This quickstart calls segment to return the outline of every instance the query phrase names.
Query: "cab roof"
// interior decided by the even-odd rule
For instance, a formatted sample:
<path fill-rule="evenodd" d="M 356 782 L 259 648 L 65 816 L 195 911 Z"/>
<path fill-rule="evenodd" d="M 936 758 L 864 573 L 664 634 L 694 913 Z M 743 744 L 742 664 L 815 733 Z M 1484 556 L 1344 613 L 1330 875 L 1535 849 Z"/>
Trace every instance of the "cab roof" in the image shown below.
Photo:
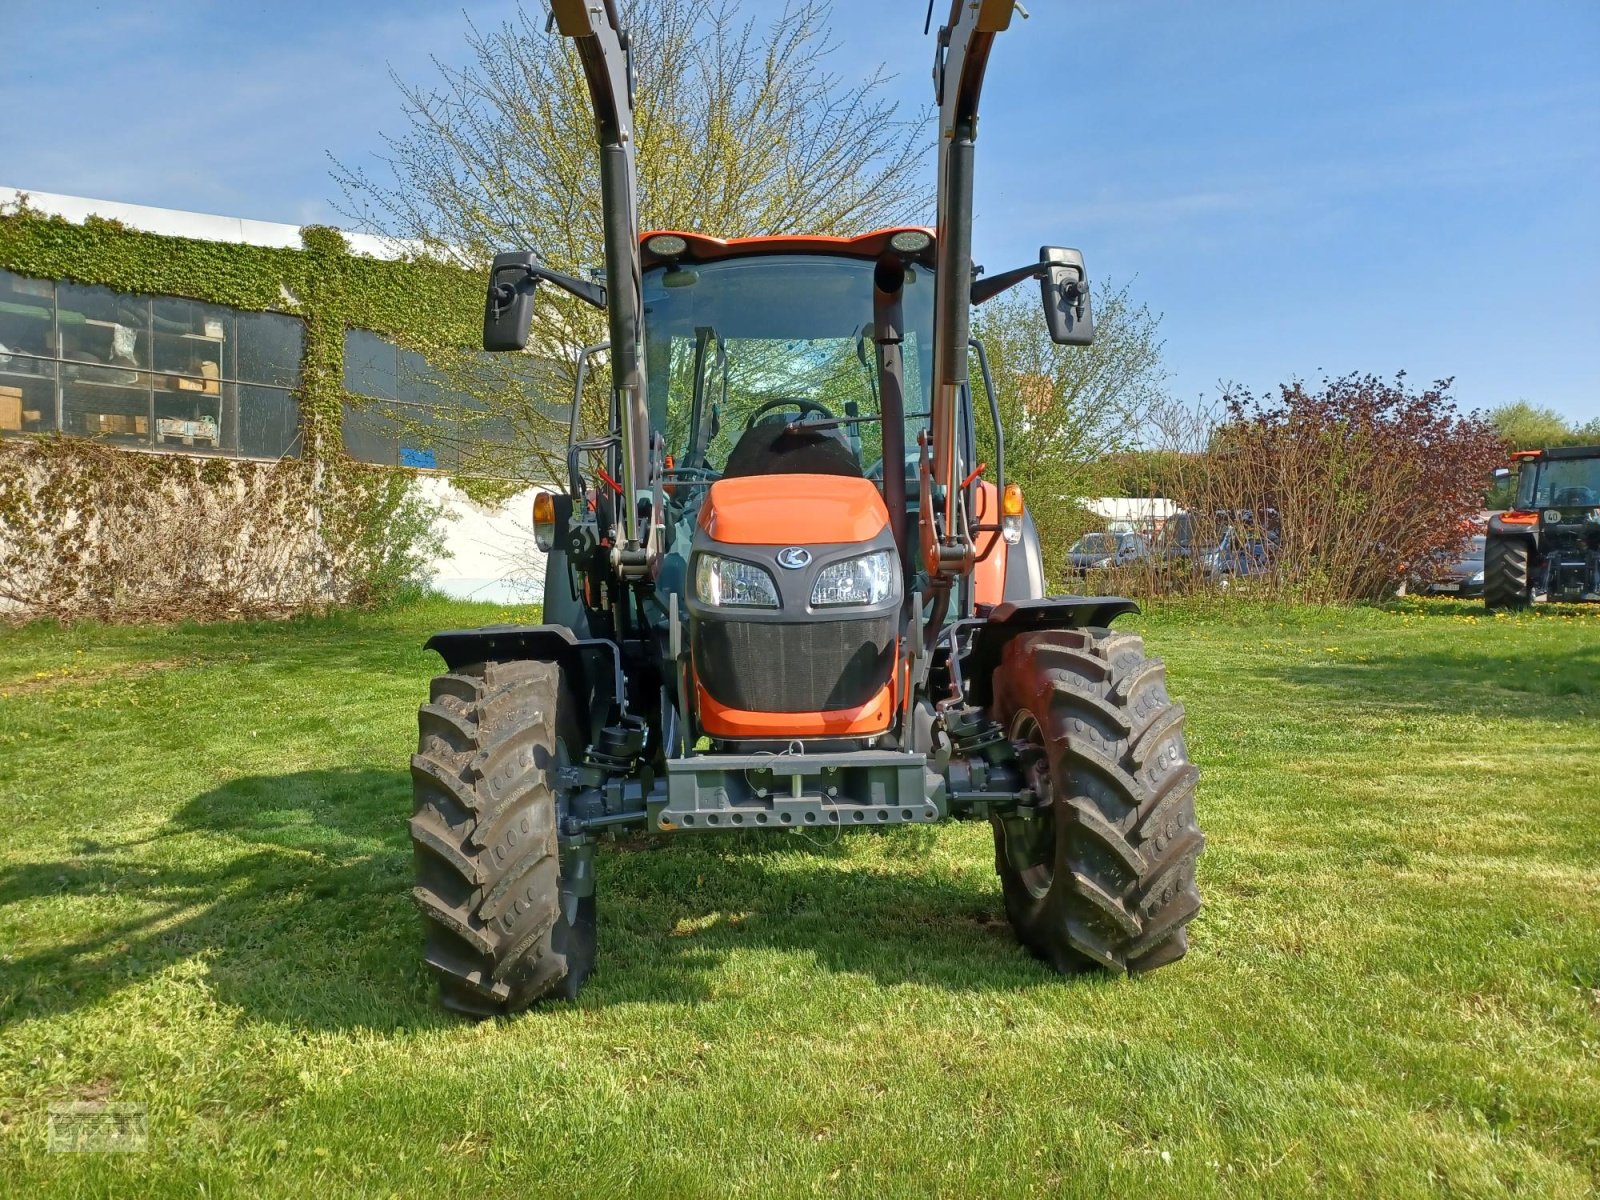
<path fill-rule="evenodd" d="M 692 232 L 676 230 L 652 230 L 641 235 L 641 262 L 645 269 L 674 259 L 655 254 L 649 249 L 650 239 L 666 234 L 682 238 L 687 244 L 687 251 L 675 257 L 680 262 L 706 261 L 743 256 L 771 254 L 813 254 L 842 256 L 876 260 L 888 250 L 890 239 L 898 233 L 912 231 L 928 234 L 928 248 L 912 256 L 912 260 L 932 267 L 934 254 L 934 230 L 919 226 L 897 226 L 850 237 L 819 235 L 780 235 L 723 239 Z"/>
<path fill-rule="evenodd" d="M 1529 450 L 1517 451 L 1512 454 L 1512 459 L 1518 461 L 1553 459 L 1579 459 L 1600 458 L 1600 446 L 1570 446 L 1566 447 L 1556 447 L 1540 450 Z"/>

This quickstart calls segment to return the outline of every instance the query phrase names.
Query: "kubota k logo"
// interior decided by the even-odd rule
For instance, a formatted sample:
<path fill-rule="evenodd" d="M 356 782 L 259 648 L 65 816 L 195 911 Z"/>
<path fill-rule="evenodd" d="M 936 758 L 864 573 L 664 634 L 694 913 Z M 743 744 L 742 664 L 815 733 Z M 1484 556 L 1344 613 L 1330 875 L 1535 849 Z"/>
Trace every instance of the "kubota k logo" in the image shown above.
<path fill-rule="evenodd" d="M 779 565 L 787 569 L 801 569 L 811 562 L 812 556 L 804 547 L 792 546 L 782 550 L 777 554 L 776 559 Z"/>

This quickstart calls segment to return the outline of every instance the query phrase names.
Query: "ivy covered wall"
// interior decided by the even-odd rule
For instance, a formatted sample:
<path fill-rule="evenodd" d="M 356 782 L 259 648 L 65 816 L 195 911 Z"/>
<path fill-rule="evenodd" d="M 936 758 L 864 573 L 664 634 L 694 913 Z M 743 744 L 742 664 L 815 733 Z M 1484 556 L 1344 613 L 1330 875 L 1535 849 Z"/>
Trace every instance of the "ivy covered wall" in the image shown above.
<path fill-rule="evenodd" d="M 307 323 L 301 388 L 297 392 L 309 458 L 339 447 L 340 416 L 344 397 L 344 332 L 347 327 L 363 327 L 415 350 L 473 346 L 480 338 L 483 279 L 478 275 L 433 262 L 380 260 L 352 254 L 341 232 L 326 226 L 308 226 L 301 231 L 303 249 L 297 250 L 165 236 L 132 229 L 119 222 L 90 216 L 82 225 L 24 208 L 0 215 L 0 268 L 33 277 L 104 286 L 122 292 L 176 296 L 247 310 L 274 310 L 298 316 Z"/>
<path fill-rule="evenodd" d="M 64 434 L 0 438 L 0 621 L 43 616 L 121 620 L 272 616 L 336 605 L 377 603 L 423 571 L 440 550 L 439 507 L 417 491 L 412 471 L 369 467 L 341 453 L 345 329 L 358 326 L 419 352 L 474 346 L 480 335 L 483 278 L 431 262 L 380 260 L 352 254 L 338 229 L 306 227 L 298 250 L 151 234 L 93 216 L 81 224 L 24 208 L 0 213 L 0 269 L 35 278 L 101 286 L 127 293 L 174 296 L 238 309 L 289 313 L 306 322 L 301 385 L 296 390 L 303 436 L 300 458 L 262 461 L 129 452 Z"/>

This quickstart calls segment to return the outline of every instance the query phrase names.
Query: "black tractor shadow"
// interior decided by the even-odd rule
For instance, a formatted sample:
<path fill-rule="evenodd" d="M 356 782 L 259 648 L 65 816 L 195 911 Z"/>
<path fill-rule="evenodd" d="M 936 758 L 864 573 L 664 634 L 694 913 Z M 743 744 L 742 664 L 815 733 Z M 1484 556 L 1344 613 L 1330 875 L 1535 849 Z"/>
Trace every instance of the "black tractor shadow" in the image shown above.
<path fill-rule="evenodd" d="M 242 778 L 196 797 L 153 837 L 114 845 L 85 841 L 66 859 L 0 868 L 0 911 L 26 905 L 37 923 L 82 921 L 84 898 L 105 898 L 104 911 L 132 910 L 136 916 L 93 923 L 63 942 L 0 960 L 0 1025 L 88 1006 L 198 956 L 213 997 L 246 1018 L 313 1030 L 395 1030 L 451 1023 L 434 1002 L 434 982 L 420 961 L 420 926 L 410 899 L 409 779 L 403 772 L 344 770 Z M 600 955 L 580 1004 L 591 1007 L 642 1000 L 692 1001 L 709 997 L 713 977 L 736 949 L 754 945 L 803 954 L 822 970 L 860 975 L 881 984 L 914 983 L 966 990 L 1018 989 L 1045 985 L 1096 986 L 1098 975 L 1063 981 L 1027 955 L 1013 940 L 992 875 L 981 886 L 913 871 L 863 869 L 834 845 L 812 843 L 802 836 L 738 834 L 632 838 L 623 846 L 601 845 L 597 860 Z M 930 830 L 844 835 L 889 837 L 910 862 Z"/>

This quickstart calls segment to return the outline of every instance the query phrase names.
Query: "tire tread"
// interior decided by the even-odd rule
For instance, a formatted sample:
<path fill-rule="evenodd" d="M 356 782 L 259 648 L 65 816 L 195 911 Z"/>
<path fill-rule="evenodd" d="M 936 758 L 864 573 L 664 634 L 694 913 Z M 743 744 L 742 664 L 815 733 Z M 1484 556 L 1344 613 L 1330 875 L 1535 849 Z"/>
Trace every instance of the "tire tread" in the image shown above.
<path fill-rule="evenodd" d="M 418 882 L 412 893 L 423 920 L 425 965 L 438 977 L 441 1002 L 448 1009 L 475 1018 L 509 1014 L 551 995 L 574 995 L 588 964 L 571 962 L 558 944 L 562 936 L 556 799 L 552 784 L 563 681 L 557 664 L 532 660 L 479 663 L 434 678 L 429 703 L 420 707 L 418 753 L 413 757 L 414 805 L 410 826 Z"/>
<path fill-rule="evenodd" d="M 1205 843 L 1194 814 L 1198 770 L 1188 761 L 1183 734 L 1184 710 L 1167 696 L 1165 664 L 1145 656 L 1139 635 L 1087 629 L 1026 633 L 1008 643 L 996 672 L 994 717 L 1007 725 L 1023 709 L 1037 720 L 1048 759 L 1058 834 L 1053 880 L 1043 897 L 1029 892 L 1006 855 L 1004 822 L 995 820 L 996 858 L 1013 927 L 1027 948 L 1059 970 L 1103 969 L 1138 973 L 1179 959 L 1187 952 L 1187 926 L 1201 908 L 1194 870 Z"/>

